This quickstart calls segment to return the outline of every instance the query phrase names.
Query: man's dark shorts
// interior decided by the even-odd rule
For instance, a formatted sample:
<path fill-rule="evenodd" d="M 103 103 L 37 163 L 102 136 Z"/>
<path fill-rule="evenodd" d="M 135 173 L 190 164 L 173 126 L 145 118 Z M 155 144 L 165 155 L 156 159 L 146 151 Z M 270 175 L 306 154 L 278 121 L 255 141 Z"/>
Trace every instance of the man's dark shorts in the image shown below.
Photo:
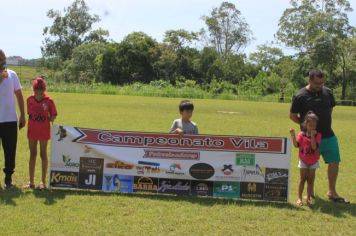
<path fill-rule="evenodd" d="M 333 137 L 326 138 L 321 140 L 320 146 L 319 149 L 319 153 L 323 158 L 325 163 L 328 164 L 334 163 L 338 163 L 341 161 L 340 157 L 340 153 L 339 149 L 338 140 L 336 136 L 331 136 Z"/>

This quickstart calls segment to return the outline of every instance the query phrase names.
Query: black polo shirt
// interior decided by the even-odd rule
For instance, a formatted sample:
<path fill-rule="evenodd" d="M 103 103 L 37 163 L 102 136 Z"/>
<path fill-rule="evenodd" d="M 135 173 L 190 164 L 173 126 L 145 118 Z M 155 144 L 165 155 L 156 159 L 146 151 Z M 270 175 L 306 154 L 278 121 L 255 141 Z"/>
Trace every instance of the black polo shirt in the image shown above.
<path fill-rule="evenodd" d="M 312 111 L 319 117 L 319 121 L 317 126 L 317 130 L 322 134 L 322 138 L 327 138 L 331 137 L 335 135 L 331 127 L 332 123 L 332 110 L 335 105 L 335 100 L 331 90 L 323 85 L 322 91 L 314 92 L 306 89 L 306 87 L 302 88 L 293 98 L 291 106 L 290 112 L 299 114 L 301 122 L 303 122 L 306 115 L 308 111 Z"/>

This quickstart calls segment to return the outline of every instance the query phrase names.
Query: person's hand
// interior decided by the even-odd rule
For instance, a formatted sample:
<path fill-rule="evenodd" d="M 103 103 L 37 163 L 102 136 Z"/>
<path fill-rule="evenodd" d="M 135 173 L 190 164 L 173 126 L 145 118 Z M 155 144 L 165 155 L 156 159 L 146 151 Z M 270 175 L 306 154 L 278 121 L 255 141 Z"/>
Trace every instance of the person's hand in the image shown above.
<path fill-rule="evenodd" d="M 315 130 L 311 130 L 310 135 L 311 133 L 311 137 L 315 137 L 317 133 L 317 131 Z"/>
<path fill-rule="evenodd" d="M 295 131 L 292 127 L 289 131 L 291 136 L 295 137 L 293 136 L 295 136 Z"/>
<path fill-rule="evenodd" d="M 54 122 L 54 121 L 56 118 L 56 116 L 51 116 L 50 118 L 50 122 Z"/>
<path fill-rule="evenodd" d="M 183 135 L 184 133 L 184 131 L 182 129 L 178 128 L 173 132 L 180 135 Z"/>
<path fill-rule="evenodd" d="M 19 129 L 23 129 L 21 128 L 25 127 L 26 123 L 25 117 L 22 115 L 19 117 Z"/>

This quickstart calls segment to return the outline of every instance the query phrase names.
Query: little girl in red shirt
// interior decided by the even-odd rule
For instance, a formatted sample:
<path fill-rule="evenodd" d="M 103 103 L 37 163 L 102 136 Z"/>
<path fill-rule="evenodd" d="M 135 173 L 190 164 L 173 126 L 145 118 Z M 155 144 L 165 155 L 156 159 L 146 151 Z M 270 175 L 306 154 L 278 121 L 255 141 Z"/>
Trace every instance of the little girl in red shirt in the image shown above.
<path fill-rule="evenodd" d="M 30 181 L 26 184 L 24 186 L 25 189 L 35 189 L 34 179 L 37 150 L 37 145 L 39 142 L 40 150 L 40 155 L 42 162 L 42 180 L 38 187 L 41 190 L 46 189 L 46 177 L 48 165 L 47 150 L 47 145 L 50 138 L 50 132 L 51 126 L 50 122 L 54 121 L 57 115 L 56 107 L 53 100 L 45 93 L 46 89 L 46 83 L 44 79 L 40 76 L 34 80 L 32 85 L 34 94 L 27 98 L 27 111 L 29 116 L 28 123 L 28 131 L 27 133 L 29 144 L 30 153 L 29 168 Z"/>
<path fill-rule="evenodd" d="M 316 169 L 319 168 L 319 162 L 320 156 L 318 150 L 321 140 L 321 133 L 317 132 L 316 130 L 318 119 L 317 115 L 310 110 L 305 117 L 304 121 L 302 125 L 302 131 L 298 133 L 296 138 L 294 129 L 290 129 L 291 138 L 295 147 L 299 148 L 299 154 L 298 152 L 299 159 L 300 177 L 298 189 L 298 198 L 296 204 L 297 207 L 301 207 L 303 205 L 302 196 L 303 190 L 306 181 L 307 183 L 307 194 L 306 201 L 308 206 L 312 208 L 313 202 L 313 198 L 315 174 Z"/>

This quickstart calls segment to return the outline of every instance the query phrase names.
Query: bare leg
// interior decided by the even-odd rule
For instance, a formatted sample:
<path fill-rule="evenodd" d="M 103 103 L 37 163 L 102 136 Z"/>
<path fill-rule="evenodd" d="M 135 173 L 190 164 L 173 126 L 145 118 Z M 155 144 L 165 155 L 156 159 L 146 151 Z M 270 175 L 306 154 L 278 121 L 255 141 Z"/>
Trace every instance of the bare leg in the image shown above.
<path fill-rule="evenodd" d="M 40 141 L 40 153 L 42 164 L 42 183 L 45 187 L 46 185 L 46 180 L 48 165 L 47 148 L 48 141 Z"/>
<path fill-rule="evenodd" d="M 312 202 L 312 194 L 314 194 L 314 189 L 315 173 L 315 169 L 311 169 L 308 171 L 307 186 L 307 203 L 310 207 L 313 203 Z"/>
<path fill-rule="evenodd" d="M 29 162 L 29 166 L 30 184 L 32 185 L 34 184 L 35 166 L 36 165 L 37 147 L 37 140 L 29 140 L 30 158 Z"/>
<path fill-rule="evenodd" d="M 302 205 L 302 196 L 304 188 L 305 183 L 307 179 L 308 174 L 307 169 L 305 169 L 301 168 L 300 171 L 300 176 L 298 188 L 298 198 L 296 204 L 298 207 Z"/>
<path fill-rule="evenodd" d="M 328 165 L 328 175 L 329 187 L 328 196 L 334 197 L 338 197 L 339 196 L 336 191 L 336 184 L 338 175 L 339 167 L 339 163 L 331 163 L 329 164 Z"/>

